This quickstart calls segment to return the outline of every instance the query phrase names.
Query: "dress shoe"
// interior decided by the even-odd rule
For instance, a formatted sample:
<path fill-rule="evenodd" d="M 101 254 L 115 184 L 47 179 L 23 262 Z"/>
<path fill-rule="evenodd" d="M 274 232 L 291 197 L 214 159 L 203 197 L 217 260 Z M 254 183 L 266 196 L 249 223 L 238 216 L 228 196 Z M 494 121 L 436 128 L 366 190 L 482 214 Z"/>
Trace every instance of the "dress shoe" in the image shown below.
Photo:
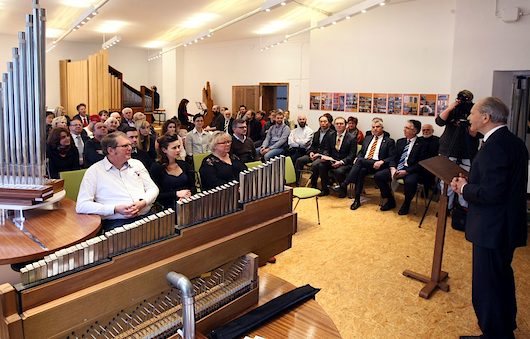
<path fill-rule="evenodd" d="M 386 203 L 385 204 L 381 206 L 380 210 L 383 211 L 387 211 L 392 209 L 396 207 L 396 204 L 394 199 L 392 198 L 393 199 L 388 199 Z"/>
<path fill-rule="evenodd" d="M 276 258 L 274 257 L 270 257 L 272 258 L 269 258 L 267 262 L 273 264 L 277 263 L 276 262 Z"/>
<path fill-rule="evenodd" d="M 407 215 L 409 212 L 410 205 L 403 204 L 399 210 L 398 213 L 398 215 Z"/>
<path fill-rule="evenodd" d="M 339 191 L 338 198 L 345 198 L 347 196 L 346 191 L 345 189 L 340 189 Z"/>
<path fill-rule="evenodd" d="M 354 201 L 350 207 L 351 210 L 355 210 L 359 208 L 361 205 L 360 200 L 357 199 L 355 200 Z"/>
<path fill-rule="evenodd" d="M 324 189 L 324 191 L 323 189 L 319 195 L 320 197 L 327 196 L 331 193 L 330 192 L 329 189 Z"/>
<path fill-rule="evenodd" d="M 477 335 L 479 336 L 460 336 L 460 339 L 465 339 L 480 338 L 485 338 L 481 335 Z"/>

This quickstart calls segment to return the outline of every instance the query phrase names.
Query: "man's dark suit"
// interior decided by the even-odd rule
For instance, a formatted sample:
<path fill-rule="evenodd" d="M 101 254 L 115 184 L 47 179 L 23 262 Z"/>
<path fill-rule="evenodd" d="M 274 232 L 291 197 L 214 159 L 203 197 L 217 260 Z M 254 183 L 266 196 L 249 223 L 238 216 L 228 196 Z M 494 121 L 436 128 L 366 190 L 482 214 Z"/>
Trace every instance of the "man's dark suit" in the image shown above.
<path fill-rule="evenodd" d="M 79 113 L 75 115 L 74 116 L 72 119 L 73 120 L 77 119 L 78 120 L 82 122 L 83 126 L 84 127 L 85 127 L 90 123 L 89 116 L 87 113 L 85 117 L 85 122 Z M 69 126 L 69 123 L 68 124 Z"/>
<path fill-rule="evenodd" d="M 415 195 L 420 175 L 421 167 L 418 162 L 426 158 L 425 148 L 425 144 L 422 138 L 416 138 L 411 150 L 406 161 L 407 166 L 403 168 L 408 174 L 403 179 L 404 183 L 405 203 L 408 207 Z M 384 170 L 379 171 L 374 175 L 374 179 L 381 192 L 382 198 L 389 198 L 393 197 L 390 185 L 391 177 L 391 172 L 389 168 L 385 168 Z M 402 138 L 397 140 L 396 145 L 396 150 L 395 155 L 389 166 L 397 169 L 400 159 L 407 143 L 407 138 Z"/>
<path fill-rule="evenodd" d="M 355 183 L 355 198 L 359 199 L 363 190 L 364 178 L 367 174 L 375 173 L 378 171 L 388 168 L 395 155 L 395 143 L 393 139 L 383 134 L 379 153 L 378 160 L 365 158 L 369 150 L 369 146 L 374 137 L 373 135 L 367 136 L 363 142 L 361 150 L 360 150 L 352 168 L 342 185 L 345 186 L 351 182 Z M 374 163 L 379 160 L 383 160 L 384 164 L 377 170 L 373 168 Z"/>
<path fill-rule="evenodd" d="M 137 148 L 134 148 L 131 154 L 131 158 L 141 161 L 145 168 L 147 169 L 151 169 L 151 166 L 153 162 L 148 153 L 147 152 Z"/>
<path fill-rule="evenodd" d="M 312 187 L 316 187 L 318 178 L 318 165 L 320 162 L 319 158 L 312 161 L 309 155 L 311 153 L 318 153 L 328 155 L 329 145 L 333 142 L 335 133 L 330 127 L 325 132 L 321 143 L 320 139 L 322 132 L 321 128 L 313 134 L 313 138 L 310 146 L 307 152 L 307 155 L 298 158 L 295 165 L 297 183 L 299 182 L 300 176 L 300 172 L 306 164 L 312 162 L 311 171 L 312 171 L 311 182 Z"/>
<path fill-rule="evenodd" d="M 329 184 L 329 171 L 331 170 L 336 179 L 339 184 L 343 182 L 346 176 L 349 172 L 357 151 L 357 144 L 356 139 L 353 138 L 351 134 L 345 133 L 340 147 L 338 151 L 336 150 L 335 146 L 339 135 L 335 132 L 331 137 L 327 146 L 328 148 L 327 153 L 334 159 L 343 161 L 345 164 L 337 168 L 333 168 L 331 162 L 327 161 L 322 161 L 318 164 L 318 168 L 321 180 L 322 188 L 325 192 Z"/>
<path fill-rule="evenodd" d="M 93 164 L 101 160 L 105 157 L 102 150 L 101 143 L 97 140 L 95 138 L 88 140 L 84 145 L 84 163 L 85 167 L 89 167 Z"/>
<path fill-rule="evenodd" d="M 514 278 L 511 263 L 515 248 L 527 245 L 526 191 L 528 175 L 528 152 L 523 142 L 506 128 L 502 127 L 490 135 L 472 162 L 468 182 L 463 188 L 463 197 L 469 204 L 466 226 L 466 239 L 473 243 L 473 282 L 472 300 L 481 330 L 486 338 L 513 338 L 513 331 L 516 327 L 516 306 Z"/>
<path fill-rule="evenodd" d="M 223 117 L 217 121 L 216 127 L 215 125 L 217 131 L 225 131 L 225 125 L 226 119 Z M 228 125 L 227 132 L 228 134 L 233 135 L 232 122 L 233 124 L 234 118 L 230 118 Z"/>

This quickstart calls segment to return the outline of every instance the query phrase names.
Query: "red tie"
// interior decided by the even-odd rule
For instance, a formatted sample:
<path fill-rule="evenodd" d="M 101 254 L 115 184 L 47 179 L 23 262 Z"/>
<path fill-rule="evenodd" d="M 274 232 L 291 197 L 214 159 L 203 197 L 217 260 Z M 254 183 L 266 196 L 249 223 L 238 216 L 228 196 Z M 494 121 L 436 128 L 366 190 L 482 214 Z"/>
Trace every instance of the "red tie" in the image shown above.
<path fill-rule="evenodd" d="M 88 124 L 87 119 L 86 117 L 82 117 L 83 128 L 84 126 L 85 128 Z"/>

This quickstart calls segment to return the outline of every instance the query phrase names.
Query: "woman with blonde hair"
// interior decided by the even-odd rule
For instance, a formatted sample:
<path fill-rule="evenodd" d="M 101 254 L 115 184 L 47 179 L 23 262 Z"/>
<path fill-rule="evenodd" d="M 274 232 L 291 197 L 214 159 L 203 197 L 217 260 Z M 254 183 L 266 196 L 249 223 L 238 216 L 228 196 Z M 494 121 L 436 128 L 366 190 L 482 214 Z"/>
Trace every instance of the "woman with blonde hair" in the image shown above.
<path fill-rule="evenodd" d="M 67 128 L 68 126 L 68 121 L 66 117 L 64 116 L 56 116 L 56 117 L 52 119 L 51 126 L 52 130 L 53 128 L 62 127 Z"/>
<path fill-rule="evenodd" d="M 135 123 L 135 126 L 138 131 L 139 136 L 138 143 L 138 148 L 142 150 L 147 152 L 152 160 L 156 160 L 156 154 L 155 145 L 156 141 L 154 136 L 151 132 L 151 127 L 150 123 L 146 120 L 140 120 Z"/>
<path fill-rule="evenodd" d="M 118 127 L 120 126 L 120 122 L 114 117 L 109 117 L 105 122 L 106 127 L 107 125 L 108 132 L 109 134 L 113 132 L 117 131 Z"/>

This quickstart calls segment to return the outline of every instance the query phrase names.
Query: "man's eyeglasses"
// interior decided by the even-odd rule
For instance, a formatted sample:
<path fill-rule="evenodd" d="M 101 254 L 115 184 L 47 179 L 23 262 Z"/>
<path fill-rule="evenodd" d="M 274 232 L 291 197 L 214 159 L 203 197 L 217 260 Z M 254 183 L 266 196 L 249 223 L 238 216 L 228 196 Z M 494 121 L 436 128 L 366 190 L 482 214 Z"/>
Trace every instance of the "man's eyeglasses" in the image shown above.
<path fill-rule="evenodd" d="M 132 144 L 128 143 L 130 144 L 118 145 L 113 148 L 121 148 L 125 149 L 128 148 L 132 148 Z"/>
<path fill-rule="evenodd" d="M 244 129 L 248 128 L 247 127 L 246 125 L 244 126 L 237 126 L 237 128 Z"/>

